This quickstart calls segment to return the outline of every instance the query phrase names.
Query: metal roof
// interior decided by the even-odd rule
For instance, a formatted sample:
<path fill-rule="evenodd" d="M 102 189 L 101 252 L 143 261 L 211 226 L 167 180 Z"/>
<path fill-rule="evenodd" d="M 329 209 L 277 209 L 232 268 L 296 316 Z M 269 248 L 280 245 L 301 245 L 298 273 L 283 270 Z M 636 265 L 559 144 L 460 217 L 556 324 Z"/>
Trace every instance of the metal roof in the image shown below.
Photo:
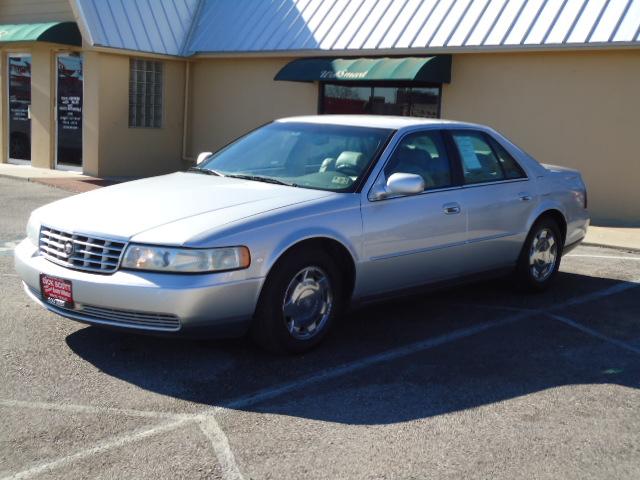
<path fill-rule="evenodd" d="M 199 0 L 74 0 L 94 45 L 173 54 L 264 52 L 362 52 L 414 50 L 424 53 L 481 49 L 494 50 L 528 48 L 634 45 L 640 45 L 640 0 Z"/>
<path fill-rule="evenodd" d="M 640 0 L 274 0 L 257 2 L 253 0 L 209 0 L 204 3 L 188 48 L 192 52 L 244 52 L 304 50 L 326 51 L 416 49 L 460 50 L 466 47 L 495 49 L 540 46 L 581 46 L 640 42 Z"/>
<path fill-rule="evenodd" d="M 79 21 L 85 27 L 83 31 L 90 37 L 86 39 L 91 45 L 172 55 L 180 55 L 185 47 L 190 29 L 200 0 L 72 0 L 75 4 L 75 11 Z"/>

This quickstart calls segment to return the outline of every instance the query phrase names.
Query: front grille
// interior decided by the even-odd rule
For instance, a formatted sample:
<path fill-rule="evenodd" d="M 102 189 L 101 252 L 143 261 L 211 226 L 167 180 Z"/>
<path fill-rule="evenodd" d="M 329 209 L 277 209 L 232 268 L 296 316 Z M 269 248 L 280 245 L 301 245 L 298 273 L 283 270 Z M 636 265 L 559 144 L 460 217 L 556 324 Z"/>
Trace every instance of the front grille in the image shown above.
<path fill-rule="evenodd" d="M 46 258 L 54 263 L 73 269 L 102 273 L 113 273 L 118 267 L 120 259 L 126 243 L 78 234 L 73 234 L 48 227 L 42 226 L 40 231 L 39 244 L 39 251 Z"/>
<path fill-rule="evenodd" d="M 31 287 L 28 287 L 32 294 L 42 301 L 46 303 L 49 308 L 63 315 L 88 322 L 123 327 L 138 328 L 147 330 L 166 331 L 176 331 L 180 329 L 181 325 L 179 318 L 171 314 L 143 312 L 102 307 L 87 305 L 77 305 L 78 308 L 68 308 L 50 304 L 45 301 L 39 291 Z"/>

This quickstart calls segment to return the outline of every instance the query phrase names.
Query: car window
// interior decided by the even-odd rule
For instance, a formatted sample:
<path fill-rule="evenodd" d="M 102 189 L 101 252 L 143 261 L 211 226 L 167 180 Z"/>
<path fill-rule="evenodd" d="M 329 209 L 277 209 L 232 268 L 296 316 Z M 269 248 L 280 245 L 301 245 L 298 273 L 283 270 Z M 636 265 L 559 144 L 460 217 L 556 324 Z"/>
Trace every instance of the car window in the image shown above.
<path fill-rule="evenodd" d="M 503 146 L 492 138 L 491 137 L 490 141 L 504 172 L 506 178 L 511 179 L 526 178 L 526 174 L 516 161 L 506 150 Z"/>
<path fill-rule="evenodd" d="M 460 155 L 464 179 L 464 184 L 470 184 L 503 180 L 505 177 L 497 157 L 481 133 L 468 131 L 462 131 L 451 134 Z"/>
<path fill-rule="evenodd" d="M 419 175 L 424 179 L 426 189 L 442 188 L 452 185 L 452 178 L 450 164 L 440 132 L 436 131 L 430 131 L 411 134 L 404 138 L 396 148 L 385 168 L 384 172 L 387 179 L 394 173 L 409 173 Z"/>

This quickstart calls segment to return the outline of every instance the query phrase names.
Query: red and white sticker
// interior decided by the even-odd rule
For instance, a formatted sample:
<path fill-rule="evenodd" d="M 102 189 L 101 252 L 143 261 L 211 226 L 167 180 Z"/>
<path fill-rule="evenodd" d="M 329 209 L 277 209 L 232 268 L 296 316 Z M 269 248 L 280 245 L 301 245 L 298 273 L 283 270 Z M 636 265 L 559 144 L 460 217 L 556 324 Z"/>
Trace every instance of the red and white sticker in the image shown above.
<path fill-rule="evenodd" d="M 70 308 L 74 305 L 72 289 L 72 281 L 67 280 L 42 274 L 40 276 L 40 283 L 42 295 L 44 300 L 56 306 Z"/>

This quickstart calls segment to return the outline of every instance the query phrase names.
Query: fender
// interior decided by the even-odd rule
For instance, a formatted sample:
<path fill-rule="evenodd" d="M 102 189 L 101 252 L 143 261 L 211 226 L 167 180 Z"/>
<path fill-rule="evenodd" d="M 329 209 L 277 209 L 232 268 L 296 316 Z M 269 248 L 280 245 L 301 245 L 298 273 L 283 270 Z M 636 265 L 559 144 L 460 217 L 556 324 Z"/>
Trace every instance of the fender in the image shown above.
<path fill-rule="evenodd" d="M 327 239 L 335 241 L 344 246 L 351 256 L 356 265 L 360 259 L 355 245 L 346 237 L 335 230 L 323 227 L 315 227 L 311 229 L 307 227 L 302 230 L 294 230 L 288 233 L 276 246 L 271 252 L 268 258 L 264 258 L 264 270 L 266 274 L 271 271 L 272 267 L 282 256 L 282 255 L 292 247 L 306 240 L 319 239 Z"/>

